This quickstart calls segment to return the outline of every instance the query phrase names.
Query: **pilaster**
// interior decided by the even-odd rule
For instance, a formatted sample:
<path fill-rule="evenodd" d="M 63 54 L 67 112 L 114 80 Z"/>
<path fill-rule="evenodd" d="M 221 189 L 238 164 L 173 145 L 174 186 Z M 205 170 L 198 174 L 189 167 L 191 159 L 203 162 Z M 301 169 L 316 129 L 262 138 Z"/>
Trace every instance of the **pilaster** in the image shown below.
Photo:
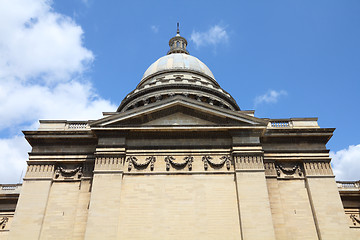
<path fill-rule="evenodd" d="M 54 164 L 32 164 L 30 161 L 26 173 L 22 186 L 22 188 L 12 224 L 12 229 L 9 236 L 9 239 L 39 239 L 44 218 L 50 190 L 54 168 Z"/>
<path fill-rule="evenodd" d="M 263 152 L 261 146 L 250 146 L 246 147 L 237 147 L 233 149 L 233 155 L 235 167 L 235 174 L 239 211 L 241 226 L 242 239 L 246 240 L 249 239 L 275 239 L 275 235 L 270 206 L 267 186 L 265 176 L 265 171 L 263 161 Z"/>
<path fill-rule="evenodd" d="M 269 193 L 270 203 L 275 231 L 277 239 L 318 239 L 311 206 L 307 190 L 305 186 L 305 181 L 303 163 L 297 159 L 291 159 L 291 156 L 280 158 L 269 159 L 265 153 L 265 171 Z"/>
<path fill-rule="evenodd" d="M 120 204 L 120 199 L 123 174 L 123 169 L 125 162 L 125 148 L 104 148 L 96 148 L 96 156 L 93 177 L 90 204 L 85 235 L 85 239 L 89 240 L 92 239 L 119 239 L 120 235 L 118 230 L 119 226 Z"/>
<path fill-rule="evenodd" d="M 306 178 L 306 183 L 316 225 L 318 233 L 319 239 L 325 240 L 326 239 L 352 239 L 352 238 L 348 225 L 338 190 L 330 164 L 330 159 L 319 160 L 309 160 L 304 162 L 304 166 Z"/>

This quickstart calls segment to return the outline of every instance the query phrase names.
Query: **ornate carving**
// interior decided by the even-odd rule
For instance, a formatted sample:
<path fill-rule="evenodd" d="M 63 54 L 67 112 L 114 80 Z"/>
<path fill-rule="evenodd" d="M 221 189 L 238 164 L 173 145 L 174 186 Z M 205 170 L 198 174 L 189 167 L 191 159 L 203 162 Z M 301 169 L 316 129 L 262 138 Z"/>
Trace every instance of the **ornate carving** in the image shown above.
<path fill-rule="evenodd" d="M 5 228 L 8 221 L 9 220 L 8 217 L 3 217 L 0 221 L 0 225 L 1 229 L 4 229 Z"/>
<path fill-rule="evenodd" d="M 202 157 L 202 161 L 204 162 L 204 169 L 207 170 L 208 168 L 209 163 L 212 158 L 211 156 L 207 155 Z"/>
<path fill-rule="evenodd" d="M 231 159 L 229 155 L 225 155 L 220 158 L 225 163 L 228 170 L 230 170 L 231 163 Z"/>
<path fill-rule="evenodd" d="M 56 179 L 59 178 L 60 175 L 64 177 L 74 177 L 72 176 L 77 175 L 77 178 L 80 179 L 82 175 L 82 171 L 83 167 L 81 166 L 79 166 L 73 169 L 66 169 L 60 166 L 58 166 L 55 171 L 55 177 Z"/>
<path fill-rule="evenodd" d="M 191 156 L 184 157 L 183 162 L 175 162 L 175 158 L 172 156 L 168 156 L 164 159 L 166 163 L 166 170 L 169 171 L 170 169 L 170 165 L 177 169 L 182 169 L 186 167 L 186 165 L 191 172 L 192 168 L 193 157 Z"/>
<path fill-rule="evenodd" d="M 150 170 L 153 171 L 154 169 L 154 162 L 156 162 L 156 158 L 153 156 L 148 157 L 146 158 L 144 163 L 139 163 L 137 158 L 134 156 L 129 156 L 126 161 L 127 162 L 129 162 L 128 167 L 128 171 L 131 171 L 132 167 L 133 166 L 138 169 L 144 169 L 148 167 L 149 164 L 150 166 Z"/>
<path fill-rule="evenodd" d="M 133 163 L 134 162 L 138 161 L 137 160 L 137 158 L 133 156 L 129 156 L 126 161 L 127 162 L 129 162 L 128 167 L 128 171 L 131 171 Z"/>
<path fill-rule="evenodd" d="M 286 164 L 291 166 L 285 166 L 279 163 L 276 164 L 276 168 L 277 176 L 280 177 L 282 172 L 284 174 L 287 176 L 289 176 L 293 175 L 298 174 L 299 177 L 303 176 L 303 172 L 302 172 L 301 168 L 298 163 L 293 164 L 295 165 L 291 165 L 289 164 L 291 163 L 286 163 Z"/>
<path fill-rule="evenodd" d="M 190 172 L 192 170 L 192 166 L 193 158 L 192 156 L 188 156 L 184 158 L 185 162 L 186 160 L 188 164 L 188 168 Z"/>
<path fill-rule="evenodd" d="M 149 156 L 151 157 L 146 158 L 146 161 L 150 161 L 150 168 L 152 172 L 154 168 L 154 163 L 156 160 L 157 159 L 153 156 Z"/>
<path fill-rule="evenodd" d="M 351 214 L 350 217 L 354 225 L 356 225 L 360 224 L 360 218 L 355 215 L 356 214 Z"/>
<path fill-rule="evenodd" d="M 224 166 L 226 162 L 226 166 L 229 171 L 230 170 L 231 162 L 231 157 L 229 155 L 225 155 L 221 157 L 220 158 L 221 161 L 218 163 L 212 161 L 213 158 L 211 156 L 207 155 L 202 157 L 202 161 L 204 162 L 204 169 L 207 170 L 209 165 L 214 168 L 220 168 Z"/>

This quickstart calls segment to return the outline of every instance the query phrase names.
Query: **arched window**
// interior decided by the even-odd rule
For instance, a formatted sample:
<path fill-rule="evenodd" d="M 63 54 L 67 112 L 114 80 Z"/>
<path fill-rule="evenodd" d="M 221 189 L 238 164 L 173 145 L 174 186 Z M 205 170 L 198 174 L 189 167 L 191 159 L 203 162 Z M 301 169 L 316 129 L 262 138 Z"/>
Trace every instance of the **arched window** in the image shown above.
<path fill-rule="evenodd" d="M 180 48 L 178 47 L 180 47 L 180 44 L 178 40 L 176 43 L 176 47 Z"/>

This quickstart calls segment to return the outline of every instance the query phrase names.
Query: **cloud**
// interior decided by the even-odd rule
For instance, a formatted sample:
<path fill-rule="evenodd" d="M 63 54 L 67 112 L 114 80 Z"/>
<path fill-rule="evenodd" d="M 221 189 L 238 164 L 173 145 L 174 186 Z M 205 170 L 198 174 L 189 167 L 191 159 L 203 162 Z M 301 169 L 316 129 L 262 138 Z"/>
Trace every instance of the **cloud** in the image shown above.
<path fill-rule="evenodd" d="M 66 119 L 70 120 L 81 119 L 96 119 L 101 117 L 103 111 L 112 111 L 116 109 L 116 106 L 111 104 L 108 100 L 103 99 L 97 95 L 92 87 L 91 83 L 87 82 L 82 83 L 77 81 L 72 81 L 64 83 L 59 83 L 52 87 L 36 84 L 23 84 L 19 82 L 6 83 L 0 82 L 0 103 L 0 111 L 1 115 L 0 122 L 0 130 L 14 126 L 36 121 L 39 119 Z"/>
<path fill-rule="evenodd" d="M 151 28 L 151 29 L 154 33 L 158 33 L 159 31 L 159 26 L 152 25 Z"/>
<path fill-rule="evenodd" d="M 21 129 L 37 126 L 38 119 L 95 119 L 101 117 L 102 111 L 114 111 L 117 107 L 109 101 L 98 96 L 90 81 L 83 76 L 91 66 L 95 55 L 83 45 L 84 31 L 69 17 L 55 12 L 51 7 L 51 1 L 45 0 L 13 0 L 9 1 L 0 0 L 0 103 L 0 157 L 0 166 L 6 166 L 6 173 L 0 172 L 0 182 L 17 182 L 20 176 L 22 167 L 21 163 L 25 163 L 29 147 L 22 135 L 20 136 Z M 10 135 L 13 131 L 16 135 Z"/>
<path fill-rule="evenodd" d="M 273 90 L 269 90 L 268 92 L 263 95 L 259 96 L 256 97 L 254 101 L 255 105 L 255 106 L 262 103 L 276 103 L 281 96 L 287 95 L 287 92 L 283 90 L 277 91 Z"/>
<path fill-rule="evenodd" d="M 14 137 L 0 139 L 0 150 L 1 154 L 0 161 L 0 177 L 0 183 L 17 183 L 22 181 L 21 176 L 24 177 L 26 169 L 26 161 L 28 157 L 28 153 L 30 150 L 30 146 L 27 142 L 23 136 L 12 136 Z"/>
<path fill-rule="evenodd" d="M 203 46 L 208 46 L 210 45 L 215 46 L 221 43 L 225 43 L 228 42 L 229 37 L 227 32 L 225 28 L 219 25 L 217 25 L 210 27 L 207 31 L 203 32 L 192 31 L 191 38 L 190 38 L 195 44 L 197 48 Z"/>
<path fill-rule="evenodd" d="M 347 148 L 348 149 L 343 149 L 336 152 L 330 152 L 330 156 L 332 160 L 333 171 L 336 177 L 336 180 L 360 180 L 360 144 L 356 145 L 352 145 Z"/>
<path fill-rule="evenodd" d="M 48 81 L 54 81 L 67 80 L 71 75 L 83 72 L 94 59 L 92 52 L 82 46 L 83 29 L 77 25 L 69 17 L 53 12 L 48 1 L 42 0 L 32 0 L 26 1 L 14 0 L 10 1 L 0 0 L 0 29 L 1 33 L 0 40 L 0 78 L 11 78 L 26 81 L 35 78 Z"/>

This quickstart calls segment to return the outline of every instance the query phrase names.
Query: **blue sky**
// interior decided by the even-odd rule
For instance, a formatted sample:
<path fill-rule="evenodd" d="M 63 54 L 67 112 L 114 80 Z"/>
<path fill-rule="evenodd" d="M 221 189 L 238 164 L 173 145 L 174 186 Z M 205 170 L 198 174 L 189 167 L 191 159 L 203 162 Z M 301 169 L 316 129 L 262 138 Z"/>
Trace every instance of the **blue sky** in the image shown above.
<path fill-rule="evenodd" d="M 360 100 L 360 2 L 356 0 L 331 1 L 288 1 L 128 1 L 62 0 L 49 1 L 37 0 L 0 0 L 0 65 L 0 157 L 0 182 L 17 182 L 25 165 L 27 154 L 30 148 L 23 138 L 21 130 L 36 129 L 38 119 L 93 119 L 101 117 L 101 111 L 115 111 L 123 98 L 136 87 L 147 67 L 168 51 L 168 40 L 176 33 L 176 23 L 180 22 L 181 35 L 187 38 L 190 54 L 196 56 L 210 68 L 219 84 L 233 96 L 242 110 L 254 109 L 257 117 L 269 118 L 318 117 L 320 127 L 337 128 L 327 147 L 332 151 L 334 169 L 338 179 L 360 179 L 360 130 L 357 126 L 357 120 L 360 116 L 359 106 Z"/>

